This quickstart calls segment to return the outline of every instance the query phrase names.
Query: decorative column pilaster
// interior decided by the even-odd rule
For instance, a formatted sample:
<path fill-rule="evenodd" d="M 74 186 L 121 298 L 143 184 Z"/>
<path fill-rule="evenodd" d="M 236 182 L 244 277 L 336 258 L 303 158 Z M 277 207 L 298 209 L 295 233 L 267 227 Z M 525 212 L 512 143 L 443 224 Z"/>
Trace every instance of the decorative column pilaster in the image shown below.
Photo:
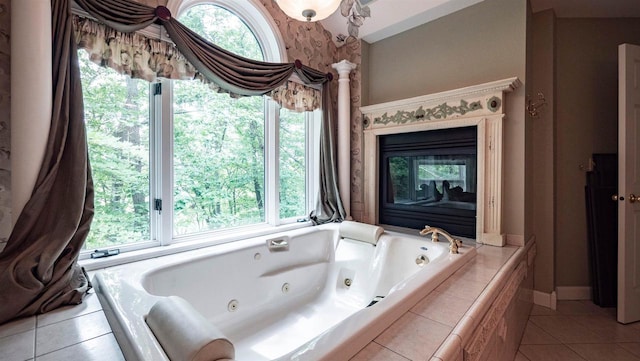
<path fill-rule="evenodd" d="M 52 65 L 51 0 L 21 0 L 11 2 L 11 143 L 12 225 L 14 225 L 24 206 L 31 196 L 44 155 L 50 128 L 52 100 Z"/>
<path fill-rule="evenodd" d="M 349 76 L 352 70 L 356 69 L 356 65 L 346 60 L 341 61 L 331 65 L 339 73 L 338 88 L 338 152 L 337 156 L 338 160 L 338 174 L 339 184 L 338 184 L 340 196 L 346 213 L 346 220 L 351 220 L 350 208 L 351 204 L 350 198 L 351 190 L 350 184 L 351 172 L 350 166 L 351 158 L 351 135 L 350 82 Z"/>

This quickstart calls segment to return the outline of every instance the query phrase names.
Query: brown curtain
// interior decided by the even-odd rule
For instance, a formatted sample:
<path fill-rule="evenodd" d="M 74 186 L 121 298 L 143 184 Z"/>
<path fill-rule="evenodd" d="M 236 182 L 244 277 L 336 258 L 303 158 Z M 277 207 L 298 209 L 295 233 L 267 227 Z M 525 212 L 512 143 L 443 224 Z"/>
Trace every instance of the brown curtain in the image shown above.
<path fill-rule="evenodd" d="M 89 166 L 84 122 L 81 85 L 68 0 L 52 0 L 53 68 L 53 102 L 50 133 L 43 162 L 31 197 L 17 221 L 4 250 L 0 255 L 0 323 L 16 317 L 46 312 L 63 305 L 81 303 L 84 293 L 91 287 L 84 273 L 77 263 L 77 258 L 87 235 L 93 214 L 93 188 Z"/>
<path fill-rule="evenodd" d="M 323 118 L 320 139 L 319 170 L 320 183 L 315 210 L 310 215 L 310 219 L 316 224 L 320 224 L 332 222 L 340 222 L 345 219 L 346 215 L 339 193 L 337 175 L 337 162 L 335 158 L 337 154 L 333 131 L 336 118 L 334 111 L 328 112 L 327 109 L 332 109 L 332 99 L 330 91 L 330 86 L 326 85 L 323 88 L 322 100 Z"/>
<path fill-rule="evenodd" d="M 93 213 L 93 191 L 83 116 L 82 92 L 73 29 L 70 0 L 52 0 L 53 68 L 53 104 L 50 133 L 45 156 L 31 199 L 26 204 L 0 257 L 0 323 L 16 317 L 46 312 L 66 304 L 78 304 L 91 285 L 76 260 L 88 233 Z M 267 63 L 240 57 L 210 43 L 175 20 L 166 7 L 160 6 L 155 9 L 129 0 L 74 0 L 89 14 L 114 29 L 123 32 L 133 32 L 156 22 L 164 26 L 179 50 L 197 70 L 199 74 L 229 93 L 243 96 L 264 95 L 285 83 L 294 71 L 306 84 L 323 84 L 323 123 L 321 154 L 321 190 L 316 209 L 311 216 L 316 223 L 343 220 L 344 212 L 337 190 L 334 143 L 331 130 L 335 115 L 332 105 L 327 75 L 299 63 Z"/>

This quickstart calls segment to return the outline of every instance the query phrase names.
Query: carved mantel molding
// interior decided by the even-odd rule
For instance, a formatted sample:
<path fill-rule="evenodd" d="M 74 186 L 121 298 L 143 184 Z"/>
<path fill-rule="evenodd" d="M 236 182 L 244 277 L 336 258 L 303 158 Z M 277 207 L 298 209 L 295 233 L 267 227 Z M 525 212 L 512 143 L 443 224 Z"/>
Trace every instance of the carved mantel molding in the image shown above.
<path fill-rule="evenodd" d="M 378 137 L 382 135 L 471 126 L 477 126 L 478 187 L 477 195 L 476 242 L 500 246 L 506 244 L 502 228 L 503 208 L 502 194 L 503 182 L 503 124 L 506 114 L 504 107 L 505 101 L 505 94 L 512 91 L 522 84 L 516 77 L 423 96 L 362 107 L 364 136 L 364 184 L 368 184 L 364 196 L 364 222 L 378 224 L 379 179 L 378 174 Z"/>

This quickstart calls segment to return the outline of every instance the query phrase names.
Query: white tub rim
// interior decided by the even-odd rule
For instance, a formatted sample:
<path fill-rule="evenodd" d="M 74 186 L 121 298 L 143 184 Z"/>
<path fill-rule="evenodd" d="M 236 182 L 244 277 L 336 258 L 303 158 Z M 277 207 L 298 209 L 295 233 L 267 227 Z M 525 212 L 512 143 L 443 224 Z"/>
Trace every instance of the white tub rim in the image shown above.
<path fill-rule="evenodd" d="M 127 358 L 143 360 L 147 358 L 139 348 L 147 346 L 151 348 L 153 353 L 166 356 L 148 327 L 143 331 L 144 335 L 137 335 L 135 342 L 128 335 L 128 331 L 123 327 L 131 327 L 130 317 L 136 317 L 132 310 L 126 311 L 119 307 L 119 301 L 111 294 L 105 294 L 100 287 L 107 282 L 105 278 L 107 273 L 99 272 L 94 277 L 97 292 L 101 303 L 118 342 Z M 136 291 L 147 293 L 146 302 L 147 311 L 161 297 L 148 293 L 143 286 L 142 281 L 150 273 L 162 268 L 183 263 L 187 260 L 203 259 L 228 252 L 262 244 L 267 239 L 277 237 L 281 234 L 291 235 L 304 234 L 326 229 L 336 232 L 336 238 L 338 229 L 335 224 L 331 224 L 266 235 L 235 242 L 220 244 L 198 250 L 196 255 L 192 251 L 160 258 L 172 258 L 168 263 L 146 269 L 136 276 L 131 276 L 131 271 L 128 278 L 134 278 L 138 280 Z M 392 307 L 384 311 L 382 317 L 388 325 L 403 314 L 475 255 L 475 245 L 470 245 L 466 242 L 459 255 L 447 255 L 448 258 L 454 260 L 455 269 L 443 265 L 437 276 L 430 276 L 434 279 L 427 288 L 421 282 L 412 277 L 402 282 L 401 290 L 411 285 L 414 289 L 406 294 L 395 292 L 386 297 L 390 300 L 401 297 L 409 299 L 410 306 L 402 310 Z M 359 332 L 344 339 L 342 344 L 327 352 L 325 347 L 329 338 L 320 335 L 311 343 L 317 347 L 307 347 L 303 346 L 285 355 L 282 359 L 288 359 L 303 360 L 320 358 L 329 360 L 338 355 L 342 357 L 347 352 L 354 353 L 375 338 L 386 326 L 382 328 L 370 327 L 361 328 Z M 129 268 L 143 268 L 150 260 L 116 267 L 108 271 L 111 276 L 124 273 Z M 386 236 L 398 236 L 424 239 L 426 245 L 430 243 L 430 239 L 405 233 L 395 230 L 385 232 Z M 142 336 L 147 341 L 141 345 L 137 344 Z M 378 311 L 383 307 L 371 308 Z"/>

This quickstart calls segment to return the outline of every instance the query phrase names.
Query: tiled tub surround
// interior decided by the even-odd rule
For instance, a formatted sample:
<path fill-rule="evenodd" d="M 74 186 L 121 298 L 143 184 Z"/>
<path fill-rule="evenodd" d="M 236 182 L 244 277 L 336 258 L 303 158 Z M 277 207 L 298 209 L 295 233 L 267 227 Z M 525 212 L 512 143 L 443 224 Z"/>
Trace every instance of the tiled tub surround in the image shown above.
<path fill-rule="evenodd" d="M 426 360 L 435 361 L 466 361 L 470 360 L 493 361 L 510 361 L 514 359 L 532 305 L 533 263 L 535 256 L 535 242 L 531 241 L 524 247 L 508 247 L 478 246 L 476 257 L 460 269 L 431 293 L 420 301 L 398 320 L 392 324 L 355 356 L 350 360 L 357 361 L 371 360 L 388 361 Z"/>
<path fill-rule="evenodd" d="M 355 361 L 371 360 L 390 361 L 424 360 L 439 361 L 472 359 L 469 350 L 479 325 L 491 325 L 497 319 L 495 328 L 488 327 L 485 332 L 487 342 L 479 360 L 512 360 L 519 343 L 531 306 L 532 264 L 536 246 L 531 241 L 525 248 L 478 246 L 476 257 L 458 270 L 432 292 L 417 302 L 411 309 L 390 325 L 351 359 Z M 91 293 L 82 305 L 65 307 L 47 314 L 22 319 L 0 326 L 0 352 L 2 361 L 25 360 L 54 360 L 67 361 L 78 360 L 107 361 L 124 359 L 105 317 L 96 295 Z M 513 287 L 515 283 L 509 281 L 521 264 L 526 264 L 526 276 L 505 308 L 503 303 L 509 287 Z"/>

